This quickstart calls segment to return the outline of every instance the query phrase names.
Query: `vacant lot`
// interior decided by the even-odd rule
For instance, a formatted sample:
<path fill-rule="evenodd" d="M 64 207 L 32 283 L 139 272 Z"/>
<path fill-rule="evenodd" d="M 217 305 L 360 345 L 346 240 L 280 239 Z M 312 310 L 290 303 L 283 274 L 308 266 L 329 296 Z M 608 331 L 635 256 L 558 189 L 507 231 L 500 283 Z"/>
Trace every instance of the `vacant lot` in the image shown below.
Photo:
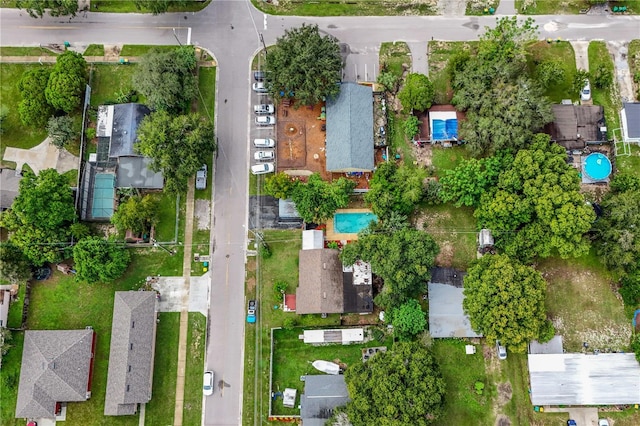
<path fill-rule="evenodd" d="M 189 315 L 189 322 L 187 340 L 187 352 L 185 376 L 183 419 L 183 425 L 195 425 L 200 424 L 202 413 L 202 384 L 205 356 L 206 317 L 200 313 L 192 311 Z"/>
<path fill-rule="evenodd" d="M 107 103 L 116 103 L 119 94 L 128 92 L 133 90 L 132 77 L 138 65 L 132 64 L 125 66 L 110 64 L 92 64 L 91 85 L 92 89 L 91 98 L 91 106 L 98 106 Z M 144 98 L 139 96 L 138 102 L 144 103 Z"/>
<path fill-rule="evenodd" d="M 610 71 L 614 78 L 609 87 L 599 88 L 595 85 L 592 78 L 591 84 L 593 104 L 604 106 L 605 119 L 607 124 L 609 138 L 613 138 L 613 130 L 620 128 L 619 116 L 619 112 L 622 106 L 616 88 L 614 64 L 612 59 L 607 49 L 605 42 L 601 41 L 593 41 L 589 43 L 588 52 L 589 68 L 592 73 L 602 67 Z"/>
<path fill-rule="evenodd" d="M 380 71 L 385 71 L 393 73 L 396 77 L 401 78 L 405 70 L 411 70 L 412 60 L 409 47 L 406 42 L 385 42 L 381 44 L 379 55 Z"/>
<path fill-rule="evenodd" d="M 551 85 L 546 89 L 545 94 L 553 103 L 559 103 L 564 99 L 571 99 L 576 102 L 580 96 L 576 93 L 572 89 L 576 68 L 575 53 L 570 43 L 565 41 L 548 43 L 544 40 L 533 44 L 528 47 L 527 67 L 530 75 L 535 78 L 535 66 L 546 61 L 557 61 L 562 67 L 564 71 L 564 78 L 557 83 Z"/>
<path fill-rule="evenodd" d="M 435 41 L 428 42 L 429 62 L 429 79 L 433 82 L 435 93 L 435 104 L 450 104 L 453 96 L 450 74 L 447 66 L 450 59 L 457 54 L 464 51 L 469 51 L 473 54 L 477 50 L 478 42 L 457 42 Z"/>

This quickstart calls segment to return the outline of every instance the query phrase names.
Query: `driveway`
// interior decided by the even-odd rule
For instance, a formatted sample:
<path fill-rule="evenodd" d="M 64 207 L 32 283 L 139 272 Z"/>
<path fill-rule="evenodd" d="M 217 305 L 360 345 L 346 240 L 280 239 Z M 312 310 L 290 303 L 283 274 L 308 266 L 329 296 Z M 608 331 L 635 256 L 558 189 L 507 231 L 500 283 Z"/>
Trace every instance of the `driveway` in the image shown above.
<path fill-rule="evenodd" d="M 576 421 L 577 425 L 582 426 L 597 426 L 599 417 L 597 408 L 593 407 L 569 407 L 565 408 L 553 407 L 545 407 L 544 410 L 546 412 L 567 412 L 567 419 L 572 419 Z"/>
<path fill-rule="evenodd" d="M 614 61 L 615 77 L 619 91 L 620 96 L 624 102 L 633 102 L 635 98 L 633 87 L 632 78 L 629 67 L 627 55 L 628 55 L 628 42 L 615 42 L 611 41 L 607 43 L 608 52 L 613 56 Z"/>
<path fill-rule="evenodd" d="M 183 296 L 186 291 L 184 287 L 184 277 L 160 277 L 158 281 L 151 286 L 156 290 L 159 291 L 161 296 L 158 305 L 159 312 L 180 312 L 182 308 L 182 300 Z M 210 288 L 210 275 L 206 274 L 202 276 L 190 276 L 189 301 L 188 312 L 200 312 L 207 317 L 209 286 Z"/>
<path fill-rule="evenodd" d="M 2 160 L 17 162 L 16 170 L 21 171 L 25 163 L 32 169 L 37 174 L 42 170 L 53 168 L 57 170 L 61 174 L 78 168 L 79 158 L 71 154 L 65 149 L 59 149 L 50 143 L 50 139 L 48 137 L 40 144 L 30 149 L 23 149 L 11 147 L 7 147 Z"/>

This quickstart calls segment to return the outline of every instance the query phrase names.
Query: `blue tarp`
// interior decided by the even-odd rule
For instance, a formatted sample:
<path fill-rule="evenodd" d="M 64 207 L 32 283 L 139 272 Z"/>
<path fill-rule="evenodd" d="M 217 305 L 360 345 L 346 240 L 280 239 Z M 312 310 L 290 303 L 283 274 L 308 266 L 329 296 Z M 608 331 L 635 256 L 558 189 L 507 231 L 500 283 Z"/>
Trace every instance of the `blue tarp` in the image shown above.
<path fill-rule="evenodd" d="M 458 138 L 458 132 L 457 119 L 450 119 L 444 120 L 438 119 L 434 119 L 432 122 L 433 129 L 432 130 L 432 137 L 434 141 L 443 140 L 453 140 Z"/>

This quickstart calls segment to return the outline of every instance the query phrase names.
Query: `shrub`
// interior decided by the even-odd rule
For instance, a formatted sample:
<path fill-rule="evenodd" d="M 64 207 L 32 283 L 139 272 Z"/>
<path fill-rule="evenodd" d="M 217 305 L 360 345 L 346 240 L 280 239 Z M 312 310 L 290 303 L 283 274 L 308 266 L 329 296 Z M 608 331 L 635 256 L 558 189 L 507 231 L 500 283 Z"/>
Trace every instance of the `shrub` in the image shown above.
<path fill-rule="evenodd" d="M 419 122 L 418 118 L 412 115 L 405 120 L 404 124 L 404 128 L 405 134 L 409 139 L 413 139 L 418 133 L 419 129 Z"/>
<path fill-rule="evenodd" d="M 623 299 L 625 305 L 635 308 L 636 306 L 640 305 L 640 271 L 637 271 L 623 278 L 622 282 L 622 286 L 619 291 Z"/>
<path fill-rule="evenodd" d="M 637 361 L 640 362 L 640 333 L 634 333 L 634 335 L 632 336 L 630 348 L 635 353 Z"/>
<path fill-rule="evenodd" d="M 286 282 L 282 281 L 276 281 L 273 286 L 275 298 L 280 302 L 284 302 L 284 293 L 287 291 L 288 285 Z"/>
<path fill-rule="evenodd" d="M 591 72 L 592 79 L 594 84 L 597 88 L 604 89 L 610 87 L 613 81 L 613 70 L 601 63 L 595 70 Z"/>
<path fill-rule="evenodd" d="M 556 330 L 552 322 L 548 318 L 540 328 L 539 334 L 537 340 L 541 343 L 545 343 L 551 340 L 555 335 Z"/>
<path fill-rule="evenodd" d="M 262 244 L 260 244 L 258 249 L 258 253 L 262 259 L 269 259 L 272 255 L 271 249 L 270 249 L 268 245 Z"/>
<path fill-rule="evenodd" d="M 475 383 L 475 390 L 478 395 L 482 395 L 485 387 L 484 383 L 478 381 L 476 382 Z"/>
<path fill-rule="evenodd" d="M 73 120 L 70 116 L 50 117 L 47 127 L 48 135 L 54 145 L 59 148 L 63 148 L 69 143 L 76 139 L 77 133 L 74 128 Z"/>
<path fill-rule="evenodd" d="M 283 321 L 283 328 L 286 330 L 292 330 L 296 325 L 296 321 L 295 317 L 291 316 L 287 316 Z"/>
<path fill-rule="evenodd" d="M 85 130 L 86 137 L 89 141 L 93 140 L 96 136 L 97 135 L 96 128 L 90 127 Z"/>

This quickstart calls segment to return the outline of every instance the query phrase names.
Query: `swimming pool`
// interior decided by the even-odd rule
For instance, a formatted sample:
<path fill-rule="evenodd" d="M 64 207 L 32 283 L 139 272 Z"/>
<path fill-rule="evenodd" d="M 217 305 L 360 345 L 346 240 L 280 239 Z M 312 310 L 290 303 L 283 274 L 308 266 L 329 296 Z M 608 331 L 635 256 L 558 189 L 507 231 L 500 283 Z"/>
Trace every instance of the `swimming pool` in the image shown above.
<path fill-rule="evenodd" d="M 354 234 L 367 227 L 371 221 L 377 222 L 378 218 L 375 214 L 368 212 L 352 212 L 350 213 L 336 213 L 334 216 L 334 230 L 338 233 L 352 233 Z"/>
<path fill-rule="evenodd" d="M 589 178 L 596 181 L 603 180 L 609 177 L 612 170 L 612 166 L 610 160 L 604 155 L 600 153 L 592 153 L 585 159 L 584 166 L 584 170 Z"/>

